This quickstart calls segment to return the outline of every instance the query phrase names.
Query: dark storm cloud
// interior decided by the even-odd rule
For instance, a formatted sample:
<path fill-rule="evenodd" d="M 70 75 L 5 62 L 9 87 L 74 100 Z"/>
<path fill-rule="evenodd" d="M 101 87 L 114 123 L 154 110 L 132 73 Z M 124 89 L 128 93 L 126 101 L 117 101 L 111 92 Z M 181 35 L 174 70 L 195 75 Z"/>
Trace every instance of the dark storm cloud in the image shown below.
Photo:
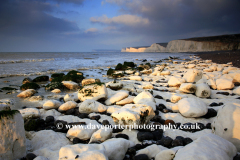
<path fill-rule="evenodd" d="M 138 33 L 145 34 L 146 38 L 151 41 L 155 41 L 158 39 L 163 41 L 168 40 L 179 38 L 184 38 L 196 36 L 207 36 L 221 34 L 225 34 L 240 33 L 240 23 L 239 19 L 240 13 L 240 0 L 106 0 L 105 2 L 111 3 L 115 3 L 121 7 L 120 13 L 124 14 L 128 14 L 137 15 L 149 19 L 150 25 L 146 27 L 142 26 L 139 26 L 135 28 L 124 26 L 126 27 L 121 28 L 122 31 L 133 33 Z"/>
<path fill-rule="evenodd" d="M 71 3 L 78 4 L 82 4 L 84 0 L 54 0 L 57 1 L 59 3 Z"/>
<path fill-rule="evenodd" d="M 11 0 L 7 1 L 0 1 L 0 34 L 8 36 L 26 36 L 24 37 L 33 36 L 42 36 L 57 33 L 72 31 L 76 31 L 79 29 L 75 23 L 67 21 L 66 20 L 54 17 L 48 13 L 52 11 L 56 7 L 49 3 L 42 1 L 38 1 L 22 0 L 20 1 Z"/>

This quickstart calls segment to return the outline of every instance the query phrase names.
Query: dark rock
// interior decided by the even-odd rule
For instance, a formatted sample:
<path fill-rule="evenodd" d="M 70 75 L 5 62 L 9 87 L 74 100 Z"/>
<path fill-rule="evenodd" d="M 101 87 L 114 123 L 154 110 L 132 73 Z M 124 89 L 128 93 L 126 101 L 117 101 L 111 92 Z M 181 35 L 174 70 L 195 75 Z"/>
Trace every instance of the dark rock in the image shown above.
<path fill-rule="evenodd" d="M 158 104 L 160 105 L 156 106 L 156 109 L 160 111 L 164 111 L 162 110 L 167 108 L 166 107 L 164 104 Z"/>
<path fill-rule="evenodd" d="M 159 95 L 157 95 L 153 98 L 162 99 L 163 99 L 163 97 Z"/>
<path fill-rule="evenodd" d="M 232 159 L 235 160 L 240 160 L 240 155 L 238 154 Z"/>
<path fill-rule="evenodd" d="M 148 140 L 152 140 L 153 138 L 153 134 L 150 132 L 138 132 L 137 137 L 137 138 L 139 141 Z"/>
<path fill-rule="evenodd" d="M 74 137 L 72 143 L 75 144 L 81 143 L 84 142 L 80 139 L 75 137 L 75 139 Z"/>
<path fill-rule="evenodd" d="M 210 106 L 212 107 L 219 106 L 219 104 L 215 102 L 214 102 L 209 105 Z"/>
<path fill-rule="evenodd" d="M 165 124 L 165 120 L 163 119 L 161 119 L 160 122 L 161 124 Z"/>
<path fill-rule="evenodd" d="M 212 123 L 208 123 L 206 126 L 206 129 L 212 129 L 211 124 Z"/>
<path fill-rule="evenodd" d="M 184 146 L 194 141 L 192 139 L 187 137 L 188 138 L 184 138 L 183 142 Z"/>
<path fill-rule="evenodd" d="M 159 111 L 157 110 L 153 111 L 155 112 L 155 115 L 159 115 Z"/>
<path fill-rule="evenodd" d="M 86 125 L 86 122 L 71 122 L 73 123 L 68 123 L 68 125 L 73 126 L 77 126 L 80 125 L 78 126 Z"/>
<path fill-rule="evenodd" d="M 181 125 L 181 123 L 175 123 L 176 129 L 179 129 Z"/>
<path fill-rule="evenodd" d="M 90 117 L 90 119 L 98 121 L 101 117 L 100 115 L 98 115 Z"/>
<path fill-rule="evenodd" d="M 171 144 L 172 144 L 172 147 L 180 146 L 184 146 L 183 139 L 179 139 L 181 138 L 177 139 L 177 138 L 173 140 Z"/>
<path fill-rule="evenodd" d="M 27 119 L 25 123 L 24 121 L 24 127 L 26 131 L 36 131 L 37 127 L 38 129 L 39 123 L 38 119 L 28 119 L 28 121 Z"/>
<path fill-rule="evenodd" d="M 56 127 L 56 129 L 54 131 L 58 132 L 67 133 L 68 129 L 67 127 L 66 129 L 66 125 L 68 124 L 66 121 L 58 120 L 54 122 L 54 124 Z"/>
<path fill-rule="evenodd" d="M 160 122 L 161 120 L 161 116 L 158 116 L 156 115 L 150 120 L 156 122 Z"/>
<path fill-rule="evenodd" d="M 26 156 L 26 160 L 32 160 L 37 157 L 36 155 L 32 153 L 28 153 Z"/>
<path fill-rule="evenodd" d="M 81 113 L 77 115 L 79 116 L 77 117 L 84 119 L 85 118 L 89 118 L 88 115 L 90 114 L 85 113 Z"/>
<path fill-rule="evenodd" d="M 229 92 L 218 92 L 215 94 L 221 94 L 227 96 L 229 95 Z"/>
<path fill-rule="evenodd" d="M 56 89 L 58 89 L 63 90 L 67 88 L 60 82 L 53 82 L 52 80 L 52 82 L 48 84 L 45 86 L 45 90 L 51 90 L 49 91 Z"/>
<path fill-rule="evenodd" d="M 119 138 L 123 138 L 129 140 L 129 136 L 125 134 L 118 134 L 114 137 Z"/>
<path fill-rule="evenodd" d="M 146 62 L 148 60 L 144 59 L 143 58 L 142 62 Z"/>
<path fill-rule="evenodd" d="M 184 137 L 181 136 L 177 136 L 176 139 L 184 140 Z"/>
<path fill-rule="evenodd" d="M 183 125 L 181 130 L 190 132 L 194 130 L 191 129 L 195 127 L 192 126 L 195 126 L 191 123 L 187 123 L 183 124 Z"/>
<path fill-rule="evenodd" d="M 149 160 L 148 156 L 145 154 L 140 154 L 136 156 L 135 155 L 134 160 Z"/>
<path fill-rule="evenodd" d="M 166 102 L 171 102 L 171 100 L 170 99 L 166 99 Z"/>
<path fill-rule="evenodd" d="M 205 125 L 202 123 L 197 123 L 195 124 L 196 128 L 196 131 L 199 131 L 205 129 Z"/>
<path fill-rule="evenodd" d="M 162 112 L 165 113 L 172 113 L 173 111 L 169 109 L 163 109 Z"/>
<path fill-rule="evenodd" d="M 67 115 L 74 115 L 75 111 L 75 109 L 73 108 L 68 110 L 64 113 Z"/>
<path fill-rule="evenodd" d="M 35 89 L 36 90 L 40 88 L 40 87 L 38 84 L 34 83 L 27 83 L 25 84 L 24 84 L 19 88 L 23 91 L 29 89 Z"/>
<path fill-rule="evenodd" d="M 47 76 L 40 76 L 35 78 L 34 77 L 33 82 L 38 82 L 49 81 L 49 77 Z"/>
<path fill-rule="evenodd" d="M 163 130 L 161 129 L 157 130 L 156 130 L 152 132 L 153 138 L 153 140 L 158 141 L 156 140 L 161 140 L 163 136 Z"/>
<path fill-rule="evenodd" d="M 211 118 L 217 116 L 217 111 L 211 108 L 209 108 L 207 114 L 201 117 L 204 118 L 208 119 Z"/>
<path fill-rule="evenodd" d="M 128 147 L 127 154 L 128 154 L 132 156 L 135 156 L 136 154 L 136 149 L 133 147 L 129 148 Z"/>
<path fill-rule="evenodd" d="M 137 150 L 140 150 L 144 148 L 145 147 L 141 144 L 136 144 L 134 148 Z"/>
<path fill-rule="evenodd" d="M 62 81 L 72 81 L 77 83 L 81 83 L 82 79 L 84 79 L 83 74 L 84 73 L 74 70 L 70 71 L 67 73 L 68 74 L 62 77 Z"/>
<path fill-rule="evenodd" d="M 46 126 L 54 126 L 54 121 L 50 122 L 46 122 Z"/>
<path fill-rule="evenodd" d="M 61 78 L 66 74 L 62 73 L 54 73 L 50 76 L 53 78 Z"/>
<path fill-rule="evenodd" d="M 45 126 L 45 130 L 54 130 L 52 131 L 56 130 L 56 127 L 54 125 L 50 125 L 46 127 Z"/>
<path fill-rule="evenodd" d="M 118 133 L 123 131 L 125 129 L 122 129 L 114 127 L 113 129 L 113 133 Z"/>
<path fill-rule="evenodd" d="M 224 104 L 225 103 L 220 102 L 219 105 L 220 106 Z"/>
<path fill-rule="evenodd" d="M 160 143 L 159 145 L 163 144 L 162 145 L 165 147 L 170 148 L 172 143 L 173 139 L 167 136 L 168 137 L 164 137 L 159 141 L 161 142 L 157 141 Z"/>
<path fill-rule="evenodd" d="M 22 82 L 22 84 L 31 83 L 34 81 L 30 78 L 28 77 L 26 78 L 24 78 Z"/>
<path fill-rule="evenodd" d="M 107 120 L 103 120 L 102 123 L 102 125 L 106 125 L 104 126 L 110 125 L 109 121 Z"/>
<path fill-rule="evenodd" d="M 169 119 L 165 120 L 164 125 L 169 125 L 170 124 L 174 125 L 176 123 L 172 120 Z"/>

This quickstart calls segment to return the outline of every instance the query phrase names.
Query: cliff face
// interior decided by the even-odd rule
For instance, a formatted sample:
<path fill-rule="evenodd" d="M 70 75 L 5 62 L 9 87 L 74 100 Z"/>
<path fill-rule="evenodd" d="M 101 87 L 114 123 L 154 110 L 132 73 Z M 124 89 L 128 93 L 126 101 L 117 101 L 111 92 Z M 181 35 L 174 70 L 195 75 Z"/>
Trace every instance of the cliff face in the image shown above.
<path fill-rule="evenodd" d="M 236 50 L 240 49 L 240 43 L 238 42 L 227 43 L 223 42 L 218 42 L 202 41 L 204 42 L 199 41 L 183 40 L 172 40 L 174 41 L 170 41 L 167 46 L 166 49 L 167 52 L 199 52 L 214 51 L 231 50 Z"/>
<path fill-rule="evenodd" d="M 153 44 L 149 47 L 132 47 L 124 48 L 123 47 L 122 52 L 200 52 L 217 51 L 236 50 L 240 50 L 240 34 L 236 34 L 232 35 L 224 35 L 218 36 L 204 37 L 188 38 L 190 39 L 175 40 L 171 41 L 168 43 L 155 43 Z"/>
<path fill-rule="evenodd" d="M 130 47 L 124 48 L 120 51 L 123 52 L 165 52 L 166 49 L 167 48 L 159 44 L 155 43 L 153 44 L 149 47 Z"/>

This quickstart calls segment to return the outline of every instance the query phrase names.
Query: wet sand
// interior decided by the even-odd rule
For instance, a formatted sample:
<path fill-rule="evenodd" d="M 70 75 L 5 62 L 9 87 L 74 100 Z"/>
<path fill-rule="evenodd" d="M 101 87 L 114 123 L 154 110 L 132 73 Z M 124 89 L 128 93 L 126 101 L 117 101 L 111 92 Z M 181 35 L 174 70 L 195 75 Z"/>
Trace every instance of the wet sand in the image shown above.
<path fill-rule="evenodd" d="M 236 50 L 238 51 L 221 51 L 207 52 L 203 52 L 193 53 L 196 55 L 201 56 L 199 57 L 205 60 L 207 59 L 211 60 L 216 63 L 221 64 L 225 64 L 229 62 L 232 62 L 233 66 L 236 67 L 240 68 L 240 50 Z"/>

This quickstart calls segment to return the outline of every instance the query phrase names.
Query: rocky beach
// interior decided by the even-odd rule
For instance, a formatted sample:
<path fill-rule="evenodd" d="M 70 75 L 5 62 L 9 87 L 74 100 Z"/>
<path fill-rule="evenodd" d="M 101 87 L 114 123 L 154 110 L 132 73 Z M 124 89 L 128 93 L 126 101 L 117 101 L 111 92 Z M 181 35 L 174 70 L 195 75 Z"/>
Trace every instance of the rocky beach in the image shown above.
<path fill-rule="evenodd" d="M 239 134 L 240 122 L 240 70 L 237 63 L 230 61 L 217 63 L 213 58 L 203 59 L 204 54 L 197 54 L 184 59 L 176 57 L 171 57 L 156 61 L 141 60 L 141 64 L 126 61 L 118 64 L 114 67 L 103 70 L 103 77 L 107 77 L 106 81 L 101 81 L 102 77 L 96 78 L 86 77 L 81 71 L 73 70 L 65 73 L 55 73 L 48 76 L 38 76 L 22 79 L 20 88 L 15 89 L 16 94 L 12 94 L 17 98 L 36 105 L 30 105 L 16 110 L 11 99 L 1 99 L 0 110 L 1 151 L 0 160 L 84 160 L 88 159 L 97 160 L 175 160 L 239 160 L 240 140 Z M 43 88 L 46 92 L 41 92 L 37 92 Z M 11 88 L 4 88 L 10 91 Z"/>

